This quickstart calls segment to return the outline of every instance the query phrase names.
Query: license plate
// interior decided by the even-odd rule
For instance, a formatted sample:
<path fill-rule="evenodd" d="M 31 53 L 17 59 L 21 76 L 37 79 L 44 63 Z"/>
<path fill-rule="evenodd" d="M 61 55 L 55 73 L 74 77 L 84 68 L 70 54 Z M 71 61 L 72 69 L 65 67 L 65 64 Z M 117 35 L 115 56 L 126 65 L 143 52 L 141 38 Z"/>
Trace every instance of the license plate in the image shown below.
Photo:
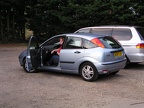
<path fill-rule="evenodd" d="M 122 56 L 122 52 L 115 52 L 114 55 L 116 57 Z"/>

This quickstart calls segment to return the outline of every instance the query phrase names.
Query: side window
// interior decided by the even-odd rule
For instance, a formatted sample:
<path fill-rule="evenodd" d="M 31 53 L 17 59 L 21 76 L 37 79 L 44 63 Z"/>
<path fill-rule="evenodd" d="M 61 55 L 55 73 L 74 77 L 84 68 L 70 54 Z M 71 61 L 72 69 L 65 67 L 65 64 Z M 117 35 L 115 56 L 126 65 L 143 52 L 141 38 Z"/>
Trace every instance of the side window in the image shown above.
<path fill-rule="evenodd" d="M 113 29 L 112 37 L 118 40 L 130 40 L 132 38 L 132 34 L 130 29 L 116 28 Z"/>
<path fill-rule="evenodd" d="M 84 40 L 84 41 L 83 45 L 85 49 L 88 49 L 97 47 L 95 44 L 87 40 Z"/>
<path fill-rule="evenodd" d="M 75 32 L 76 33 L 89 33 L 90 32 L 90 28 L 83 28 L 85 29 L 81 29 Z"/>
<path fill-rule="evenodd" d="M 65 38 L 65 36 L 58 36 L 59 37 L 54 37 L 48 40 L 45 44 L 45 46 L 50 45 L 59 45 L 60 43 L 60 38 L 62 38 L 60 37 Z"/>
<path fill-rule="evenodd" d="M 112 28 L 92 28 L 91 33 L 96 34 L 108 36 L 111 36 L 112 32 Z"/>
<path fill-rule="evenodd" d="M 39 48 L 38 41 L 36 37 L 32 37 L 30 41 L 31 41 L 30 44 L 29 48 L 32 49 L 38 49 Z"/>
<path fill-rule="evenodd" d="M 73 37 L 68 37 L 66 44 L 66 49 L 81 49 L 82 47 L 82 39 L 81 38 Z"/>
<path fill-rule="evenodd" d="M 138 27 L 134 29 L 138 30 L 137 31 L 141 39 L 144 40 L 144 28 L 142 27 Z"/>

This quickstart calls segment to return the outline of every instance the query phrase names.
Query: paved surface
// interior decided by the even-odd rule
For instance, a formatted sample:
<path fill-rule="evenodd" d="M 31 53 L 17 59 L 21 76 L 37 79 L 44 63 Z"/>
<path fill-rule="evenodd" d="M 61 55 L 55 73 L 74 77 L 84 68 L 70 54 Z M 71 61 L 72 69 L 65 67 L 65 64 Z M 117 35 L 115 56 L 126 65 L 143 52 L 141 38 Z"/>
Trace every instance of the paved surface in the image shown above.
<path fill-rule="evenodd" d="M 121 70 L 118 74 L 114 76 L 110 75 L 106 76 L 100 76 L 96 82 L 89 82 L 83 81 L 81 77 L 77 75 L 64 74 L 58 73 L 47 72 L 31 73 L 26 73 L 19 64 L 18 59 L 18 54 L 26 48 L 25 46 L 17 47 L 17 45 L 6 45 L 4 46 L 0 45 L 0 108 L 144 108 L 144 64 L 131 65 L 125 69 Z"/>

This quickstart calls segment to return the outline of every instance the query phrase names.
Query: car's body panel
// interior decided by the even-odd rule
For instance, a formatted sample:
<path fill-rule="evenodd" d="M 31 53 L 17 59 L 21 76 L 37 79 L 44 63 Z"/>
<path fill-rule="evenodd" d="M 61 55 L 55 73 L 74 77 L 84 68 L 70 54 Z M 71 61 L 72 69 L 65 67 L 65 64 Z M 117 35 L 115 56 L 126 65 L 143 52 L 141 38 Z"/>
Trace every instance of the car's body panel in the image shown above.
<path fill-rule="evenodd" d="M 133 26 L 122 26 L 116 25 L 118 26 L 101 26 L 85 27 L 80 29 L 75 32 L 76 33 L 90 33 L 104 35 L 111 36 L 118 40 L 119 42 L 123 47 L 125 51 L 127 57 L 130 63 L 140 63 L 144 62 L 144 48 L 137 48 L 135 47 L 139 44 L 144 44 L 144 29 L 143 27 Z M 114 30 L 121 30 L 119 31 L 118 31 L 114 33 Z M 119 36 L 118 37 L 114 34 L 119 34 Z M 122 36 L 121 38 L 119 37 Z M 125 31 L 126 30 L 128 31 Z"/>
<path fill-rule="evenodd" d="M 27 50 L 25 50 L 19 55 L 18 59 L 19 57 L 19 62 L 21 66 L 23 66 L 23 62 L 27 54 Z"/>
<path fill-rule="evenodd" d="M 60 55 L 60 67 L 63 69 L 73 70 L 77 70 L 79 65 L 77 65 L 80 60 L 80 59 L 84 57 L 84 53 L 85 49 L 62 49 Z"/>

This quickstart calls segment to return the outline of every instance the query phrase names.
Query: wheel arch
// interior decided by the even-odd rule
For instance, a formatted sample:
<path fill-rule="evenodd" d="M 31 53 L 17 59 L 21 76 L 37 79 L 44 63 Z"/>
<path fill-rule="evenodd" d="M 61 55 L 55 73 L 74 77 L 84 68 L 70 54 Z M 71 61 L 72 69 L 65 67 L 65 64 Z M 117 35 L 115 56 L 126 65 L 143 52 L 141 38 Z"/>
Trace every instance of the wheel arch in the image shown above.
<path fill-rule="evenodd" d="M 26 58 L 25 56 L 22 60 L 23 65 L 22 63 L 23 66 L 24 64 L 24 60 L 25 62 Z"/>
<path fill-rule="evenodd" d="M 92 62 L 89 61 L 85 61 L 83 63 L 81 63 L 81 65 L 79 66 L 79 73 L 83 79 L 83 80 L 91 82 L 95 81 L 98 78 L 99 74 L 96 66 Z M 85 68 L 85 69 L 84 68 Z M 84 70 L 83 70 L 84 69 Z"/>
<path fill-rule="evenodd" d="M 125 55 L 127 60 L 127 64 L 131 63 L 131 62 L 127 55 Z"/>
<path fill-rule="evenodd" d="M 80 70 L 81 66 L 85 63 L 90 63 L 94 65 L 92 62 L 88 61 L 86 61 L 82 62 L 79 66 L 78 70 L 78 74 L 80 74 Z M 97 69 L 96 66 L 95 68 Z"/>

